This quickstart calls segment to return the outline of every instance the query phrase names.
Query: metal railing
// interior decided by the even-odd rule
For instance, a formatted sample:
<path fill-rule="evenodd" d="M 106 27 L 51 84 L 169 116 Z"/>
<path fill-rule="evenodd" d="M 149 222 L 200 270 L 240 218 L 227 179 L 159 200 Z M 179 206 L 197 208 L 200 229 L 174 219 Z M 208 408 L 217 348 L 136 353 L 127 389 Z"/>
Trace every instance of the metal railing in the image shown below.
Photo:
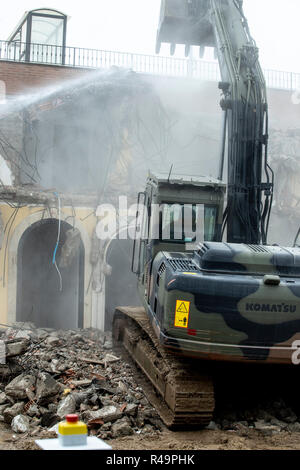
<path fill-rule="evenodd" d="M 130 53 L 92 49 L 88 49 L 73 47 L 63 47 L 59 46 L 42 44 L 0 41 L 0 60 L 9 61 L 73 67 L 86 68 L 99 68 L 106 69 L 114 66 L 131 69 L 136 72 L 145 74 L 160 75 L 174 77 L 186 77 L 195 78 L 207 81 L 220 81 L 220 75 L 219 67 L 217 62 L 210 62 L 201 60 L 187 59 Z M 269 88 L 288 90 L 293 90 L 300 89 L 300 74 L 296 73 L 271 70 L 264 70 L 266 81 Z"/>

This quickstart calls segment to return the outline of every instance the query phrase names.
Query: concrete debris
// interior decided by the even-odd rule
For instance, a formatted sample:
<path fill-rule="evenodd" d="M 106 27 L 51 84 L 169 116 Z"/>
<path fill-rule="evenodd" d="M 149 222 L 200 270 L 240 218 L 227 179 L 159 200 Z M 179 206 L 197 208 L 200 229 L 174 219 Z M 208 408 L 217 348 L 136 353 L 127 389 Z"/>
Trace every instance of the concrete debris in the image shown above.
<path fill-rule="evenodd" d="M 27 415 L 31 417 L 36 417 L 34 416 L 39 417 L 41 415 L 40 411 L 37 405 L 33 403 L 27 410 Z"/>
<path fill-rule="evenodd" d="M 97 419 L 101 419 L 105 424 L 105 422 L 114 421 L 118 419 L 122 416 L 122 414 L 116 406 L 104 406 L 104 407 L 98 410 L 94 411 L 90 411 L 90 410 L 83 413 L 83 416 L 87 422 L 92 421 Z"/>
<path fill-rule="evenodd" d="M 6 380 L 10 378 L 10 377 L 18 374 L 22 372 L 22 370 L 21 366 L 12 359 L 11 359 L 4 365 L 0 364 L 0 376 L 2 380 Z"/>
<path fill-rule="evenodd" d="M 59 337 L 55 336 L 48 336 L 45 340 L 45 341 L 47 345 L 55 347 L 60 345 L 61 341 Z"/>
<path fill-rule="evenodd" d="M 235 431 L 239 435 L 246 438 L 253 429 L 265 436 L 272 436 L 282 432 L 300 432 L 300 410 L 296 402 L 294 402 L 295 399 L 290 392 L 290 399 L 295 411 L 282 399 L 279 400 L 268 398 L 267 402 L 262 402 L 253 406 L 237 404 L 234 411 L 230 410 L 222 410 L 216 417 L 216 422 L 212 422 L 207 429 L 213 430 L 218 429 L 226 431 Z"/>
<path fill-rule="evenodd" d="M 108 364 L 114 363 L 119 361 L 121 359 L 117 357 L 112 354 L 106 354 L 104 360 L 105 367 Z"/>
<path fill-rule="evenodd" d="M 88 379 L 84 379 L 82 380 L 75 380 L 71 381 L 71 383 L 75 388 L 78 387 L 84 387 L 88 386 L 92 384 L 92 380 Z"/>
<path fill-rule="evenodd" d="M 24 403 L 22 402 L 17 402 L 19 403 L 15 403 L 12 407 L 5 408 L 5 409 L 3 413 L 4 421 L 7 423 L 11 423 L 14 417 L 18 415 L 23 412 L 24 407 Z"/>
<path fill-rule="evenodd" d="M 45 372 L 39 374 L 37 382 L 36 391 L 36 396 L 37 400 L 41 403 L 46 401 L 45 400 L 49 402 L 48 398 L 55 396 L 60 392 L 62 391 L 63 386 L 56 382 L 56 380 L 49 374 Z"/>
<path fill-rule="evenodd" d="M 1 394 L 0 392 L 0 405 L 2 405 L 6 403 L 7 403 L 8 400 L 6 395 L 3 391 Z"/>
<path fill-rule="evenodd" d="M 29 340 L 32 338 L 30 337 L 31 331 L 29 330 L 23 329 L 25 330 L 20 330 L 15 334 L 14 338 L 17 339 L 24 339 Z"/>
<path fill-rule="evenodd" d="M 163 426 L 155 411 L 150 405 L 142 390 L 135 381 L 131 367 L 115 354 L 111 348 L 112 339 L 111 334 L 92 329 L 69 331 L 56 331 L 44 328 L 35 329 L 28 323 L 14 324 L 15 327 L 0 331 L 0 339 L 7 341 L 17 355 L 6 357 L 7 363 L 0 366 L 0 421 L 9 424 L 15 433 L 27 433 L 31 436 L 42 436 L 45 431 L 56 429 L 57 423 L 64 419 L 66 414 L 75 413 L 88 425 L 89 433 L 104 439 L 110 439 L 133 434 L 142 431 L 146 434 L 160 431 Z M 26 338 L 16 338 L 17 334 L 26 331 Z"/>
<path fill-rule="evenodd" d="M 119 381 L 118 386 L 118 387 L 121 391 L 126 392 L 127 388 L 125 384 L 121 381 Z"/>
<path fill-rule="evenodd" d="M 126 417 L 118 420 L 112 425 L 111 430 L 113 438 L 117 438 L 126 436 L 134 434 L 133 433 L 133 432 L 130 421 Z"/>
<path fill-rule="evenodd" d="M 5 388 L 5 393 L 9 396 L 14 399 L 24 399 L 28 398 L 28 395 L 33 388 L 34 388 L 36 383 L 36 379 L 34 376 L 21 374 L 22 375 L 18 376 L 11 381 Z"/>
<path fill-rule="evenodd" d="M 75 413 L 76 409 L 76 400 L 74 396 L 70 394 L 65 398 L 59 402 L 57 409 L 57 415 L 63 420 L 66 415 Z"/>
<path fill-rule="evenodd" d="M 129 405 L 128 403 L 125 409 L 126 414 L 130 416 L 135 416 L 137 414 L 138 410 L 138 405 L 136 404 L 130 403 Z"/>
<path fill-rule="evenodd" d="M 29 344 L 28 339 L 17 339 L 15 340 L 9 341 L 5 341 L 5 350 L 6 358 L 14 357 L 19 355 L 23 353 L 27 350 Z"/>
<path fill-rule="evenodd" d="M 10 407 L 10 405 L 8 404 L 3 404 L 5 405 L 0 405 L 0 422 L 1 422 L 5 421 L 4 417 L 4 413 L 5 409 Z"/>
<path fill-rule="evenodd" d="M 289 424 L 287 428 L 288 431 L 292 433 L 297 432 L 295 433 L 300 433 L 300 423 L 298 422 L 294 422 L 296 423 Z"/>
<path fill-rule="evenodd" d="M 141 434 L 152 434 L 154 430 L 152 426 L 150 424 L 146 424 L 141 430 Z"/>
<path fill-rule="evenodd" d="M 250 429 L 246 420 L 242 422 L 238 422 L 235 424 L 234 424 L 233 428 L 237 433 L 239 436 L 244 437 L 248 437 L 249 435 Z M 218 430 L 218 427 L 217 428 Z"/>
<path fill-rule="evenodd" d="M 261 421 L 255 422 L 255 429 L 256 429 L 266 436 L 271 436 L 275 434 L 277 434 L 281 432 L 281 430 L 280 426 L 277 426 L 265 423 L 262 419 Z"/>
<path fill-rule="evenodd" d="M 207 430 L 211 430 L 214 431 L 220 429 L 220 426 L 219 426 L 213 421 L 212 420 L 206 428 Z"/>
<path fill-rule="evenodd" d="M 112 346 L 112 341 L 110 339 L 106 339 L 103 345 L 103 348 L 107 350 L 112 349 L 113 345 Z"/>
<path fill-rule="evenodd" d="M 32 333 L 35 327 L 33 323 L 29 322 L 20 322 L 12 324 L 12 327 L 8 328 L 5 330 L 5 334 L 6 338 L 11 339 L 19 339 L 21 338 L 30 339 Z"/>
<path fill-rule="evenodd" d="M 281 419 L 287 423 L 295 423 L 297 420 L 297 415 L 289 408 L 280 408 L 277 412 L 276 417 L 279 419 Z"/>
<path fill-rule="evenodd" d="M 36 422 L 36 425 L 39 424 L 43 427 L 47 428 L 51 427 L 57 423 L 57 422 L 62 420 L 52 411 L 48 411 L 47 409 L 40 409 L 40 410 L 42 414 L 41 420 L 38 422 Z"/>
<path fill-rule="evenodd" d="M 28 417 L 20 414 L 20 415 L 15 416 L 11 424 L 12 430 L 17 433 L 24 433 L 28 432 L 30 427 L 30 423 Z"/>

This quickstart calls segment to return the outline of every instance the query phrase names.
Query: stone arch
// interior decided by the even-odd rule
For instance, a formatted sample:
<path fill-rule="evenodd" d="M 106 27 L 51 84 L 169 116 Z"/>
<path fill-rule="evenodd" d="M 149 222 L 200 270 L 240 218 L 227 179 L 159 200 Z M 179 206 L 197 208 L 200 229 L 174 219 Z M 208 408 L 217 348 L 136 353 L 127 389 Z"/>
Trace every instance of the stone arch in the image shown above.
<path fill-rule="evenodd" d="M 18 250 L 20 241 L 25 231 L 41 220 L 40 212 L 35 212 L 23 219 L 14 230 L 10 239 L 8 249 L 8 300 L 8 323 L 12 323 L 16 321 L 17 305 L 17 278 L 18 256 Z M 85 255 L 84 270 L 84 283 L 83 306 L 83 327 L 89 327 L 94 326 L 95 321 L 92 317 L 97 315 L 98 312 L 94 312 L 92 316 L 92 295 L 91 290 L 87 291 L 86 287 L 92 274 L 91 265 L 89 262 L 91 247 L 91 242 L 88 234 L 84 226 L 75 217 L 74 224 L 74 228 L 78 229 L 80 234 L 84 249 Z M 68 216 L 61 213 L 61 221 L 67 223 Z M 53 218 L 58 220 L 58 211 L 53 209 Z"/>
<path fill-rule="evenodd" d="M 72 225 L 64 221 L 59 221 L 54 218 L 44 218 L 25 230 L 19 242 L 17 257 L 17 294 L 16 317 L 17 321 L 31 321 L 38 327 L 47 327 L 66 330 L 79 328 L 83 328 L 84 258 L 84 248 L 78 231 L 73 231 Z M 59 243 L 56 248 L 59 227 Z M 67 249 L 63 248 L 68 239 Z M 55 253 L 55 264 L 53 261 Z"/>

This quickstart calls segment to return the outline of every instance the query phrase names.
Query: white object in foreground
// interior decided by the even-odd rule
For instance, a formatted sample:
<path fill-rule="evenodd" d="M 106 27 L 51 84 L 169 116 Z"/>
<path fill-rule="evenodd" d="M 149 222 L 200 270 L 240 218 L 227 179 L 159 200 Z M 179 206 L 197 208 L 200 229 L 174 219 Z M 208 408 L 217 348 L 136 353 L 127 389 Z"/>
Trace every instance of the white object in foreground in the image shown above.
<path fill-rule="evenodd" d="M 59 441 L 59 439 L 48 439 L 36 440 L 35 443 L 43 450 L 113 450 L 110 446 L 100 439 L 94 436 L 95 437 L 87 437 L 87 445 L 69 446 L 62 446 Z"/>

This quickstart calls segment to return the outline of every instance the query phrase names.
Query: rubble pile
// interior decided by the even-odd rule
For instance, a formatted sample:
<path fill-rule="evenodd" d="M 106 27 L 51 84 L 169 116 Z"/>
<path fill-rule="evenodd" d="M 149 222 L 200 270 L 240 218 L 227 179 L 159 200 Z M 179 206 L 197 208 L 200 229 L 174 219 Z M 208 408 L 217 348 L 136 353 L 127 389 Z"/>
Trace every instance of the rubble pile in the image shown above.
<path fill-rule="evenodd" d="M 227 387 L 228 393 L 224 392 L 224 387 L 219 388 L 220 384 L 216 386 L 217 395 L 217 405 L 214 417 L 214 421 L 210 423 L 209 429 L 219 430 L 232 432 L 233 431 L 244 437 L 249 437 L 255 432 L 267 436 L 271 436 L 276 435 L 282 432 L 293 433 L 300 433 L 300 409 L 298 397 L 298 389 L 299 385 L 297 369 L 280 369 L 280 380 L 278 380 L 278 369 L 276 374 L 276 369 L 256 368 L 248 371 L 248 380 L 239 368 L 240 373 L 233 380 L 229 371 L 228 378 L 231 382 L 231 387 Z M 218 396 L 223 393 L 223 397 Z"/>
<path fill-rule="evenodd" d="M 56 424 L 68 414 L 75 413 L 88 425 L 89 434 L 105 439 L 117 438 L 134 434 L 146 434 L 159 432 L 162 428 L 161 422 L 145 397 L 142 390 L 135 381 L 131 367 L 127 364 L 112 351 L 111 335 L 92 329 L 69 331 L 57 331 L 50 329 L 38 329 L 29 323 L 18 323 L 0 333 L 0 341 L 5 344 L 6 361 L 0 361 L 0 420 L 10 425 L 14 432 L 37 436 L 44 430 L 54 431 Z"/>
<path fill-rule="evenodd" d="M 207 428 L 211 430 L 236 431 L 240 435 L 248 438 L 252 431 L 257 431 L 265 436 L 272 436 L 284 431 L 291 433 L 300 433 L 300 416 L 295 413 L 282 399 L 277 400 L 270 401 L 269 404 L 259 405 L 254 408 L 249 407 L 249 409 L 243 410 L 223 410 Z"/>
<path fill-rule="evenodd" d="M 12 431 L 27 436 L 39 437 L 51 432 L 55 438 L 56 425 L 68 414 L 76 413 L 88 426 L 89 434 L 108 440 L 138 434 L 146 435 L 157 434 L 165 428 L 154 409 L 150 405 L 134 376 L 134 369 L 113 352 L 111 334 L 92 329 L 69 331 L 58 331 L 46 328 L 36 328 L 30 323 L 17 323 L 11 328 L 0 330 L 0 421 L 11 427 Z M 297 395 L 298 386 L 294 386 L 295 394 L 295 402 L 292 396 L 293 387 L 288 385 L 287 377 L 283 376 L 279 384 L 273 376 L 274 385 L 266 375 L 264 383 L 261 375 L 257 376 L 250 387 L 251 377 L 241 390 L 244 380 L 240 380 L 239 374 L 235 374 L 235 383 L 227 370 L 227 385 L 233 382 L 225 394 L 223 385 L 216 384 L 217 402 L 214 418 L 207 430 L 235 432 L 242 437 L 250 437 L 254 433 L 266 436 L 272 436 L 283 432 L 300 433 L 300 408 Z M 290 399 L 285 399 L 279 387 L 280 383 Z M 254 391 L 260 383 L 256 398 Z M 5 351 L 5 361 L 3 361 L 3 351 Z M 221 376 L 220 384 L 224 383 Z"/>

